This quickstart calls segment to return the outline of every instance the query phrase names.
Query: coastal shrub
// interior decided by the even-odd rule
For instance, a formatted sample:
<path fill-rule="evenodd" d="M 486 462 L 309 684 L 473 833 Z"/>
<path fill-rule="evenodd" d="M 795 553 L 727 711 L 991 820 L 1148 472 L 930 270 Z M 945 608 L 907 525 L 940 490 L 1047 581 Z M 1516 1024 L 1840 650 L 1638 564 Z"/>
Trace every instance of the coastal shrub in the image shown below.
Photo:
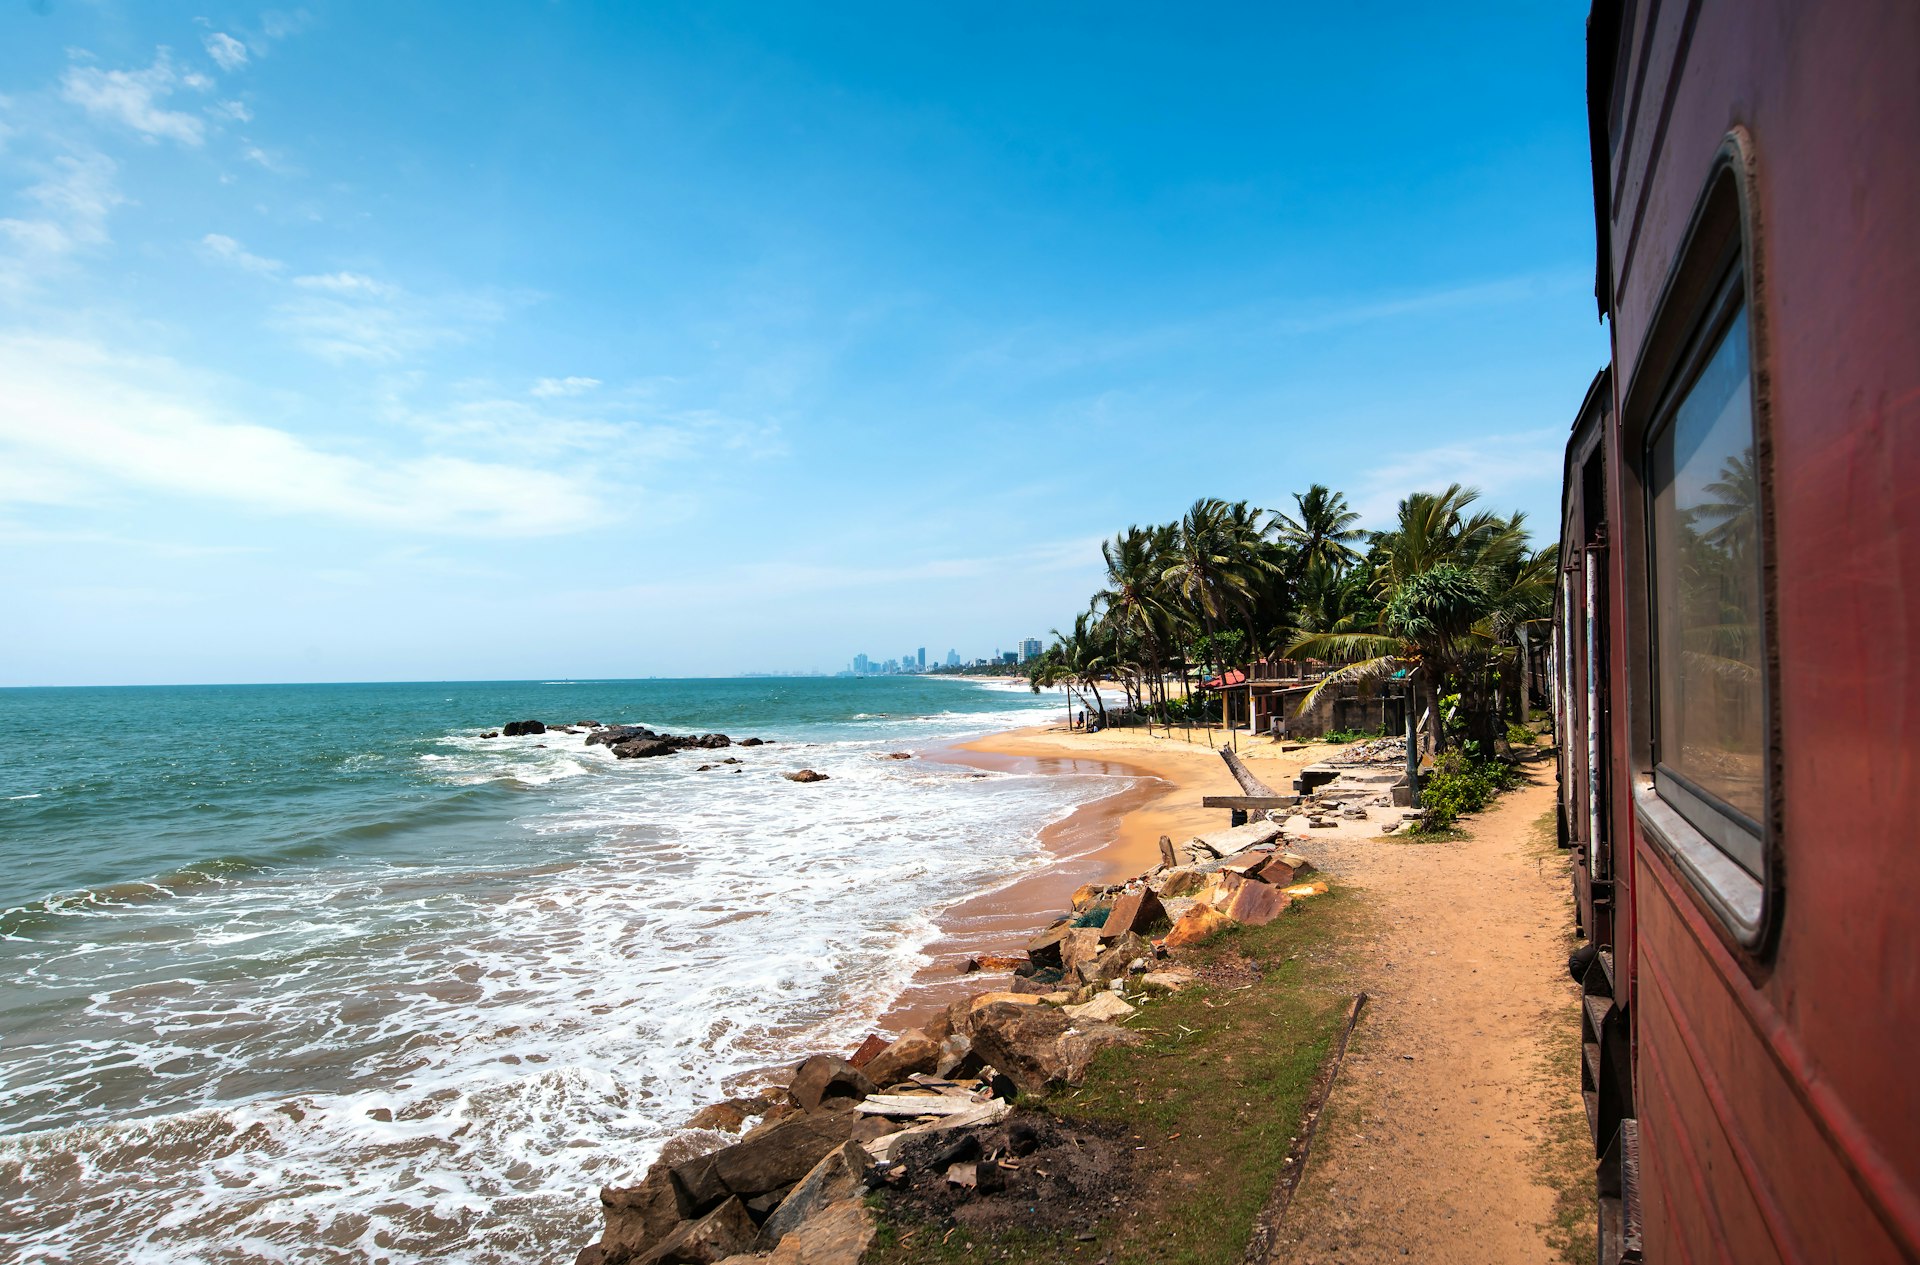
<path fill-rule="evenodd" d="M 1094 906 L 1074 915 L 1070 925 L 1077 928 L 1103 928 L 1111 912 L 1111 906 Z"/>
<path fill-rule="evenodd" d="M 1332 743 L 1349 743 L 1377 739 L 1385 735 L 1383 730 L 1353 729 L 1328 731 L 1323 740 Z"/>
<path fill-rule="evenodd" d="M 1512 770 L 1495 761 L 1476 759 L 1471 751 L 1455 750 L 1442 755 L 1421 783 L 1422 830 L 1435 831 L 1451 827 L 1459 816 L 1483 810 L 1500 791 L 1510 788 L 1516 778 Z"/>
<path fill-rule="evenodd" d="M 1506 739 L 1511 746 L 1533 746 L 1536 742 L 1536 736 L 1532 729 L 1518 722 L 1509 724 L 1506 734 Z"/>

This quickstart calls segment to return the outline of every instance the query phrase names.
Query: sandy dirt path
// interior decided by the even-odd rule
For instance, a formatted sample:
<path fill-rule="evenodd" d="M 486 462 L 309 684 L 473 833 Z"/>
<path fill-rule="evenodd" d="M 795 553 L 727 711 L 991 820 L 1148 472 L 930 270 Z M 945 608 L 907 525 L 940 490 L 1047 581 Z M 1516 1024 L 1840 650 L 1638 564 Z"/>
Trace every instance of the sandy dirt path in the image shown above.
<path fill-rule="evenodd" d="M 1554 806 L 1551 766 L 1535 765 L 1532 783 L 1465 824 L 1473 837 L 1462 842 L 1324 840 L 1309 850 L 1320 867 L 1364 892 L 1375 913 L 1368 936 L 1354 947 L 1355 986 L 1371 996 L 1325 1110 L 1307 1167 L 1269 1259 L 1277 1265 L 1326 1265 L 1331 1262 L 1538 1263 L 1560 1259 L 1547 1238 L 1556 1194 L 1547 1179 L 1546 1139 L 1568 1112 L 1582 1113 L 1577 1084 L 1552 1066 L 1552 1047 L 1568 1042 L 1577 991 L 1564 970 L 1571 915 L 1560 853 L 1542 847 L 1535 823 Z"/>

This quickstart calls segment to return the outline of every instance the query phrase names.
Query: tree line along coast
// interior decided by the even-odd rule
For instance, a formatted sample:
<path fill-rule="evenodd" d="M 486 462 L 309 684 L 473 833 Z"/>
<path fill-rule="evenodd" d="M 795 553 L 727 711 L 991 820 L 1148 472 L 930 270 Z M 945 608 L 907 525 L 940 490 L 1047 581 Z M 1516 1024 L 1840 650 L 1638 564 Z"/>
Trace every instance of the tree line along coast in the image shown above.
<path fill-rule="evenodd" d="M 1315 483 L 1285 511 L 1265 511 L 1244 502 L 1202 497 L 1176 522 L 1127 528 L 1101 545 L 1106 581 L 1065 632 L 1055 628 L 1051 645 L 1023 668 L 1033 686 L 1076 686 L 1104 721 L 1108 711 L 1101 687 L 1119 685 L 1129 713 L 1165 723 L 1195 718 L 1207 705 L 1204 688 L 1251 677 L 1282 661 L 1315 684 L 1302 707 L 1311 705 L 1321 689 L 1353 682 L 1404 681 L 1416 713 L 1431 716 L 1435 749 L 1459 748 L 1483 758 L 1529 718 L 1518 676 L 1528 648 L 1545 646 L 1558 576 L 1557 546 L 1534 548 L 1521 511 L 1503 515 L 1478 508 L 1479 492 L 1454 483 L 1441 492 L 1415 492 L 1401 500 L 1391 527 L 1367 532 L 1342 494 Z"/>

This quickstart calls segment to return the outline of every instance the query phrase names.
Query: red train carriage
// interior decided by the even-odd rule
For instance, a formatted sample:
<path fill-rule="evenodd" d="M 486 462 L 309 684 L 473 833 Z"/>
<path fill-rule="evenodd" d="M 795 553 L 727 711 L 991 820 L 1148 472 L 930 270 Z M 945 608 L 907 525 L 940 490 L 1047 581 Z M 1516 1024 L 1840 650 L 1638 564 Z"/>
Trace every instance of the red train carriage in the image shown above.
<path fill-rule="evenodd" d="M 1912 0 L 1599 0 L 1589 18 L 1589 109 L 1598 245 L 1597 295 L 1612 336 L 1612 363 L 1588 392 L 1567 451 L 1555 665 L 1563 837 L 1573 855 L 1585 950 L 1575 958 L 1586 996 L 1583 1080 L 1600 1171 L 1602 1262 L 1920 1261 L 1920 505 L 1920 4 Z"/>

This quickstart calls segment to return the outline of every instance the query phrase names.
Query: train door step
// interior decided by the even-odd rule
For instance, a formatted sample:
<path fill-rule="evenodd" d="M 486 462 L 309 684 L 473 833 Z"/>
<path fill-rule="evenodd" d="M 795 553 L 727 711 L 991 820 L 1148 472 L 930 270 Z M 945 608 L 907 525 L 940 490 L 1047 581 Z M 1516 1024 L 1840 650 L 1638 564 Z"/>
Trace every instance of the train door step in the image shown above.
<path fill-rule="evenodd" d="M 1601 1265 L 1636 1265 L 1644 1261 L 1639 1180 L 1639 1148 L 1636 1119 L 1624 1119 L 1597 1169 L 1600 1202 L 1598 1259 Z"/>

